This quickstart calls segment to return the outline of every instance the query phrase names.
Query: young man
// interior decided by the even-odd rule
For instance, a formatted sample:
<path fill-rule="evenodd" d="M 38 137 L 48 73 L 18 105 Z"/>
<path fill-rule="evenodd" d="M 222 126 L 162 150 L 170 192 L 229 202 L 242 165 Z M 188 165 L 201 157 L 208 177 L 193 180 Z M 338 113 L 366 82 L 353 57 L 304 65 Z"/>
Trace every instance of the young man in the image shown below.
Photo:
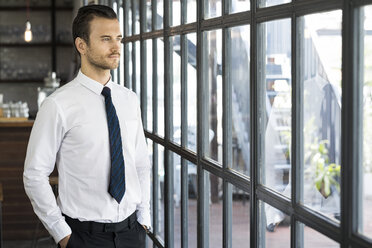
<path fill-rule="evenodd" d="M 75 79 L 59 89 L 44 101 L 37 115 L 31 134 L 27 151 L 24 172 L 24 185 L 35 212 L 60 247 L 80 248 L 89 247 L 111 248 L 144 247 L 146 229 L 150 227 L 150 175 L 151 169 L 141 119 L 139 104 L 134 93 L 112 82 L 110 78 L 110 70 L 118 67 L 119 62 L 122 37 L 118 20 L 114 11 L 110 7 L 99 5 L 90 5 L 80 8 L 73 24 L 73 35 L 75 47 L 81 56 L 81 69 Z M 59 194 L 57 202 L 47 179 L 57 164 L 59 179 Z"/>

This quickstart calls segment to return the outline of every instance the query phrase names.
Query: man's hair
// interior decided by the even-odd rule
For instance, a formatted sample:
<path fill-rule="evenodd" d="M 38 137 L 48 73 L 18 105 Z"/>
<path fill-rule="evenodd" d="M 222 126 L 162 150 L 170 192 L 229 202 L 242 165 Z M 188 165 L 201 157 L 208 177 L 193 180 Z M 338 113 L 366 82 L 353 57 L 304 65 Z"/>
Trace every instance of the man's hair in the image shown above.
<path fill-rule="evenodd" d="M 89 44 L 90 26 L 90 22 L 96 17 L 100 17 L 110 19 L 117 19 L 117 16 L 113 9 L 107 6 L 103 5 L 88 5 L 80 8 L 75 18 L 74 19 L 72 27 L 72 33 L 74 46 L 76 50 L 75 41 L 77 37 L 79 37 Z"/>

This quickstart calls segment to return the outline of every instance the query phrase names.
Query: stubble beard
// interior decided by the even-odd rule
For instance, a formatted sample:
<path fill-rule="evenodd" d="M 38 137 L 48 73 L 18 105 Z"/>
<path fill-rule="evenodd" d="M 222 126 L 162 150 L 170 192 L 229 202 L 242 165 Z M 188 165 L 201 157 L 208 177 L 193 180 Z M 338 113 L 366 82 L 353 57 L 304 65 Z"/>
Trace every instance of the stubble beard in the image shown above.
<path fill-rule="evenodd" d="M 106 56 L 102 56 L 96 57 L 92 56 L 89 54 L 87 54 L 87 59 L 90 64 L 99 69 L 104 70 L 112 70 L 117 68 L 119 64 L 119 60 L 118 60 L 114 62 L 110 63 L 107 61 L 105 60 L 111 55 Z"/>

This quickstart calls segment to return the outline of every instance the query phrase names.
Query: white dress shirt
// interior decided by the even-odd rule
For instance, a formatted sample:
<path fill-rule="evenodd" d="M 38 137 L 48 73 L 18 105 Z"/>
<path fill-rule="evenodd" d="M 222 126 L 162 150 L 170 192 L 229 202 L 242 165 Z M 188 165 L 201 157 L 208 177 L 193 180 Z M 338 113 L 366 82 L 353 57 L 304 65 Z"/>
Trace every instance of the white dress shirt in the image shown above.
<path fill-rule="evenodd" d="M 120 204 L 108 193 L 111 163 L 110 156 L 110 147 L 104 97 L 101 93 L 104 85 L 91 79 L 79 71 L 77 77 L 45 99 L 37 114 L 32 130 L 28 146 L 23 177 L 25 190 L 30 199 L 35 212 L 57 243 L 72 232 L 61 213 L 73 218 L 77 218 L 81 221 L 92 221 L 108 223 L 122 221 L 137 210 L 138 222 L 151 227 L 150 208 L 150 177 L 151 169 L 142 124 L 139 104 L 135 93 L 110 81 L 105 85 L 111 89 L 112 100 L 116 110 L 120 124 L 125 165 L 126 185 L 126 191 Z M 58 189 L 59 193 L 57 202 L 53 193 L 48 179 L 56 164 L 58 169 L 59 179 Z"/>

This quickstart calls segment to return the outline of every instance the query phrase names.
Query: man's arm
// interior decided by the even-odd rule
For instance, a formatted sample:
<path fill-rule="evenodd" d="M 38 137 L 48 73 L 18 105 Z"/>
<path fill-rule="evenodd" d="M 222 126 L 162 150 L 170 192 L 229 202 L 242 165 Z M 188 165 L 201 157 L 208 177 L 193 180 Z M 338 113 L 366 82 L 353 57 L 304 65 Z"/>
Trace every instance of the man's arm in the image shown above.
<path fill-rule="evenodd" d="M 26 193 L 31 201 L 34 211 L 48 231 L 52 235 L 56 242 L 67 236 L 71 233 L 71 229 L 65 221 L 57 204 L 56 200 L 49 182 L 49 176 L 53 171 L 58 151 L 64 135 L 64 120 L 59 108 L 53 99 L 47 98 L 43 103 L 38 113 L 32 129 L 28 145 L 24 169 L 23 180 Z"/>
<path fill-rule="evenodd" d="M 144 134 L 139 105 L 138 103 L 137 112 L 137 116 L 138 122 L 136 138 L 136 152 L 135 156 L 136 166 L 138 176 L 141 188 L 142 195 L 142 199 L 141 204 L 137 205 L 137 210 L 138 222 L 144 226 L 147 231 L 151 226 L 150 203 L 150 187 L 151 177 L 150 179 L 151 171 L 151 165 L 149 159 L 148 150 Z"/>

